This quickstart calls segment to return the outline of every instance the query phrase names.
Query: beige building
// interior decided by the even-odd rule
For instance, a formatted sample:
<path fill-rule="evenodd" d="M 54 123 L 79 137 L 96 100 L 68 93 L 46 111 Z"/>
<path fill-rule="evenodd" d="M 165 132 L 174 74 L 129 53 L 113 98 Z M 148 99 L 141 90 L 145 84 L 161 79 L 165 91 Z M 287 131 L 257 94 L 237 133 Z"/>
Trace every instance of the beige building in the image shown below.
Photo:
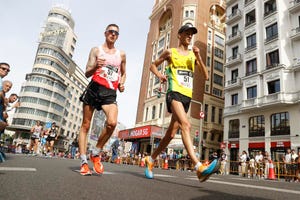
<path fill-rule="evenodd" d="M 137 111 L 136 123 L 136 127 L 147 125 L 155 125 L 163 127 L 163 133 L 168 126 L 170 119 L 170 114 L 167 114 L 164 93 L 159 99 L 157 96 L 157 91 L 161 86 L 164 91 L 166 86 L 160 84 L 159 80 L 149 70 L 151 62 L 157 58 L 167 48 L 178 46 L 177 30 L 183 25 L 189 23 L 198 28 L 198 34 L 194 35 L 192 43 L 200 48 L 203 61 L 206 62 L 209 73 L 209 80 L 205 81 L 198 71 L 195 70 L 193 100 L 188 115 L 192 124 L 191 136 L 196 147 L 200 143 L 203 145 L 203 150 L 201 147 L 202 159 L 207 159 L 210 153 L 214 150 L 218 150 L 223 137 L 223 103 L 224 99 L 223 88 L 224 78 L 223 69 L 223 65 L 225 61 L 225 37 L 224 20 L 225 6 L 223 1 L 219 0 L 202 1 L 198 0 L 185 0 L 181 1 L 163 0 L 156 0 L 150 18 L 150 24 L 146 47 L 143 72 Z M 149 140 L 145 140 L 140 144 L 142 152 L 148 150 Z M 182 139 L 178 133 L 171 143 L 180 144 Z M 200 120 L 199 114 L 202 108 L 205 114 L 204 120 Z M 167 62 L 160 66 L 159 71 L 164 72 Z M 200 142 L 196 136 L 200 131 Z"/>

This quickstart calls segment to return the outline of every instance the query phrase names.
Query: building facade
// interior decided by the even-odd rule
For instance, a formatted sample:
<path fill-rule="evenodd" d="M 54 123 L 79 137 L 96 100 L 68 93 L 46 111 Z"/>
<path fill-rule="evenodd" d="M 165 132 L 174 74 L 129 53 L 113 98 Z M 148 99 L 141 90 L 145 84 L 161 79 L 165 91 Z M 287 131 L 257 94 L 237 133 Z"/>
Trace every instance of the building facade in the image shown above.
<path fill-rule="evenodd" d="M 19 94 L 21 106 L 17 108 L 13 116 L 12 124 L 9 128 L 15 131 L 17 137 L 29 138 L 30 130 L 36 120 L 40 120 L 44 124 L 46 128 L 50 123 L 55 122 L 59 128 L 60 136 L 60 140 L 56 143 L 56 147 L 61 150 L 66 150 L 70 141 L 75 138 L 79 131 L 82 119 L 82 105 L 79 98 L 88 83 L 88 81 L 83 72 L 72 59 L 76 44 L 77 38 L 74 32 L 74 21 L 69 11 L 61 7 L 53 7 L 49 12 L 44 28 L 40 35 L 38 48 L 31 73 L 26 74 L 26 81 L 22 86 Z"/>
<path fill-rule="evenodd" d="M 300 113 L 299 105 L 300 91 L 299 83 L 300 79 L 300 61 L 299 57 L 300 43 L 300 0 L 291 1 L 269 0 L 227 0 L 226 18 L 227 32 L 226 48 L 225 91 L 224 128 L 224 142 L 226 149 L 230 155 L 230 160 L 237 160 L 240 153 L 245 150 L 251 155 L 256 155 L 256 151 L 268 151 L 271 155 L 273 160 L 281 161 L 282 157 L 288 147 L 300 150 L 299 123 Z"/>
<path fill-rule="evenodd" d="M 224 99 L 223 88 L 224 76 L 223 71 L 225 43 L 224 17 L 225 11 L 224 2 L 217 0 L 213 1 L 187 0 L 178 1 L 164 0 L 156 0 L 150 18 L 150 26 L 147 40 L 143 71 L 137 110 L 136 127 L 148 125 L 156 125 L 162 127 L 163 133 L 166 129 L 170 121 L 170 114 L 166 112 L 165 95 L 163 94 L 158 98 L 157 90 L 165 91 L 167 86 L 161 85 L 159 79 L 152 74 L 149 69 L 151 64 L 166 48 L 177 47 L 178 43 L 177 33 L 179 28 L 183 25 L 189 23 L 198 28 L 198 34 L 194 35 L 192 43 L 200 48 L 202 58 L 204 62 L 209 63 L 207 67 L 210 77 L 206 82 L 196 69 L 194 79 L 193 101 L 188 114 L 192 125 L 191 136 L 194 140 L 195 146 L 203 145 L 203 154 L 202 159 L 208 158 L 210 151 L 219 149 L 219 141 L 222 141 L 223 119 L 219 120 L 217 116 L 222 116 Z M 200 111 L 206 109 L 205 113 L 208 118 L 205 118 L 203 123 L 199 116 Z M 181 137 L 179 132 L 171 143 L 181 142 Z M 167 63 L 163 63 L 158 69 L 163 73 Z M 200 130 L 201 124 L 202 122 L 204 131 Z M 198 133 L 200 136 L 200 143 L 197 135 Z M 204 138 L 202 132 L 206 134 Z"/>

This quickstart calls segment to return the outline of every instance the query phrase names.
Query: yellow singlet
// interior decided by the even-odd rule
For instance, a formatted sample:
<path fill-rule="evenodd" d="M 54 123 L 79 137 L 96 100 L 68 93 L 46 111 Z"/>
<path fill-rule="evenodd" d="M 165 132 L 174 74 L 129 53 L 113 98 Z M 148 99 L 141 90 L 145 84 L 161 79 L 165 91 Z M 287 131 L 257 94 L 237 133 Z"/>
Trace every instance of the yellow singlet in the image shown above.
<path fill-rule="evenodd" d="M 180 93 L 191 98 L 192 98 L 193 82 L 193 78 L 195 63 L 195 58 L 196 60 L 194 53 L 190 50 L 188 55 L 183 55 L 179 54 L 176 48 L 171 48 L 171 63 L 167 66 L 166 70 L 166 74 L 168 77 L 168 83 L 169 85 L 168 92 L 171 91 L 179 92 Z"/>

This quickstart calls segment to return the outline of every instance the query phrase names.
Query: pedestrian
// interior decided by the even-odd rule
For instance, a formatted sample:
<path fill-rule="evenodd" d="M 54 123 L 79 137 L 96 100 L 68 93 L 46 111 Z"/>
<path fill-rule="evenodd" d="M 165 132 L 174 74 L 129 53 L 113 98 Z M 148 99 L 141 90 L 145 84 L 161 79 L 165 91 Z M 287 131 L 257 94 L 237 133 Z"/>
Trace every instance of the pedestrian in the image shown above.
<path fill-rule="evenodd" d="M 152 179 L 153 177 L 153 171 L 154 161 L 161 151 L 163 151 L 174 137 L 177 131 L 181 128 L 181 134 L 183 143 L 188 154 L 191 159 L 197 173 L 198 178 L 202 182 L 208 179 L 211 174 L 218 170 L 220 164 L 218 160 L 214 160 L 209 164 L 202 164 L 196 156 L 190 135 L 191 127 L 187 114 L 192 97 L 193 85 L 193 78 L 195 67 L 199 69 L 205 80 L 208 80 L 208 73 L 204 64 L 200 56 L 200 49 L 194 45 L 190 51 L 189 46 L 191 43 L 193 35 L 197 33 L 197 29 L 190 24 L 185 24 L 180 28 L 178 32 L 179 46 L 176 48 L 172 48 L 164 50 L 157 60 L 152 63 L 150 67 L 151 72 L 155 74 L 163 84 L 168 80 L 168 88 L 166 96 L 166 101 L 168 112 L 172 114 L 170 124 L 166 132 L 164 137 L 159 144 L 158 148 L 153 153 L 151 156 L 146 157 L 145 161 L 147 166 L 145 172 L 145 177 Z M 164 61 L 168 62 L 165 75 L 158 70 L 158 68 Z"/>
<path fill-rule="evenodd" d="M 81 167 L 80 171 L 81 175 L 92 175 L 88 165 L 86 153 L 87 147 L 87 136 L 90 126 L 94 110 L 103 110 L 106 117 L 106 121 L 98 140 L 90 155 L 90 159 L 94 165 L 93 169 L 97 174 L 101 174 L 105 171 L 101 162 L 100 154 L 103 150 L 104 145 L 109 139 L 113 133 L 117 124 L 118 108 L 116 99 L 117 95 L 117 90 L 123 92 L 125 88 L 124 85 L 126 78 L 126 56 L 125 52 L 120 50 L 115 47 L 115 43 L 119 36 L 119 27 L 115 24 L 109 24 L 104 31 L 105 41 L 101 46 L 92 48 L 90 52 L 86 68 L 85 76 L 88 78 L 92 76 L 92 79 L 84 92 L 79 99 L 83 102 L 83 119 L 79 135 L 79 147 L 81 163 Z"/>
<path fill-rule="evenodd" d="M 71 145 L 71 158 L 74 159 L 76 158 L 76 151 L 77 151 L 79 146 L 78 141 L 78 136 L 76 136 L 76 137 L 73 141 Z"/>
<path fill-rule="evenodd" d="M 47 130 L 46 135 L 47 133 L 46 144 L 46 148 L 47 156 L 50 157 L 54 156 L 54 144 L 55 140 L 57 140 L 59 135 L 58 128 L 59 127 L 57 127 L 55 122 L 52 122 L 51 127 Z"/>
<path fill-rule="evenodd" d="M 4 78 L 10 71 L 10 66 L 8 63 L 2 62 L 0 64 L 0 138 L 8 124 L 7 123 L 3 115 L 3 113 L 5 110 L 5 103 L 4 101 L 5 95 L 3 91 L 3 87 L 2 78 Z M 5 160 L 5 154 L 0 149 L 0 162 L 4 162 Z"/>
<path fill-rule="evenodd" d="M 243 177 L 247 177 L 247 156 L 248 158 L 247 153 L 246 151 L 242 151 L 242 154 L 240 156 L 239 161 L 240 159 L 241 172 L 241 176 Z"/>
<path fill-rule="evenodd" d="M 38 150 L 39 143 L 41 135 L 42 135 L 43 127 L 40 121 L 38 120 L 37 120 L 35 125 L 31 128 L 31 141 L 29 150 L 30 150 L 33 156 L 35 156 L 39 153 Z"/>

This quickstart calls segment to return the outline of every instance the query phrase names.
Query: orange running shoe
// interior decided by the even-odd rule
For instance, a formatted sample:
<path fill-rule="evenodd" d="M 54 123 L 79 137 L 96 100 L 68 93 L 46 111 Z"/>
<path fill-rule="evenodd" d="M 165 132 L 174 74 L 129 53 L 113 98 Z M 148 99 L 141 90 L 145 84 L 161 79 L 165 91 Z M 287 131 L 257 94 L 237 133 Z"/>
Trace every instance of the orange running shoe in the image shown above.
<path fill-rule="evenodd" d="M 154 164 L 155 163 L 151 162 L 151 160 L 150 156 L 146 156 L 145 159 L 146 168 L 144 172 L 146 177 L 146 178 L 151 179 L 153 179 L 154 175 L 153 176 L 153 172 L 152 170 L 154 166 Z"/>
<path fill-rule="evenodd" d="M 87 163 L 85 163 L 81 165 L 80 174 L 84 176 L 88 176 L 92 175 L 92 174 Z"/>
<path fill-rule="evenodd" d="M 90 158 L 91 162 L 92 161 L 94 165 L 93 167 L 93 171 L 98 174 L 102 174 L 104 172 L 104 168 L 102 162 L 101 164 L 101 160 L 99 156 L 93 156 L 91 153 Z"/>
<path fill-rule="evenodd" d="M 219 170 L 220 166 L 220 160 L 218 159 L 213 160 L 211 163 L 203 163 L 197 170 L 197 175 L 200 182 L 203 182 L 207 180 L 212 174 L 217 172 Z"/>

